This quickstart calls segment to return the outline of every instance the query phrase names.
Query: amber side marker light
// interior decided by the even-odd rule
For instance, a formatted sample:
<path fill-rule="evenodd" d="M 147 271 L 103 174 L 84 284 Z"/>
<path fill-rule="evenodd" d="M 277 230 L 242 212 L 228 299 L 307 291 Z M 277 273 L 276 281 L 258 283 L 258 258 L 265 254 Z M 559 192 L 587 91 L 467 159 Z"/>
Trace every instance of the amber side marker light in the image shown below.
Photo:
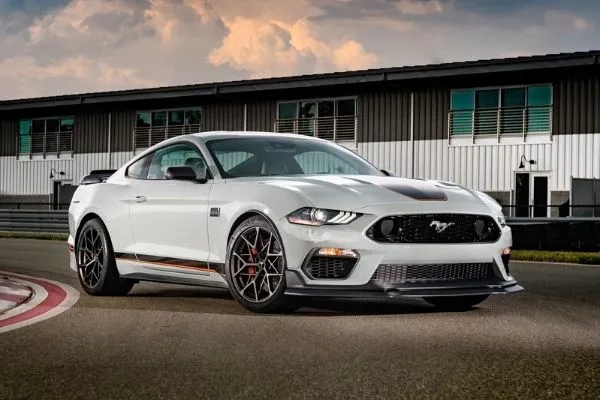
<path fill-rule="evenodd" d="M 346 257 L 357 258 L 358 254 L 354 250 L 348 249 L 335 248 L 329 247 L 331 248 L 322 248 L 318 250 L 317 254 L 321 256 L 342 257 Z"/>

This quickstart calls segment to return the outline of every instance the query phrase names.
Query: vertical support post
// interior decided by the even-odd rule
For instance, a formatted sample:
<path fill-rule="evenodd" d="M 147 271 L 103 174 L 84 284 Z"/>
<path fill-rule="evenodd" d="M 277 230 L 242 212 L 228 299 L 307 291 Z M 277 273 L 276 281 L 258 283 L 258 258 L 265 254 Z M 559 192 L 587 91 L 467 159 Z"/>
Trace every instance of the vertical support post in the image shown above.
<path fill-rule="evenodd" d="M 500 141 L 500 134 L 501 128 L 500 130 L 501 124 L 501 108 L 498 108 L 497 111 L 496 115 L 497 121 L 496 125 L 497 143 L 501 142 Z"/>
<path fill-rule="evenodd" d="M 410 131 L 411 153 L 411 178 L 415 179 L 415 153 L 414 130 L 414 93 L 412 90 L 410 93 Z"/>
<path fill-rule="evenodd" d="M 247 114 L 248 110 L 247 107 L 247 103 L 244 103 L 244 109 L 243 114 L 244 112 L 243 119 L 243 131 L 247 131 Z"/>
<path fill-rule="evenodd" d="M 108 162 L 108 169 L 112 169 L 112 165 L 111 144 L 111 126 L 112 114 L 113 113 L 109 112 L 108 117 L 108 135 L 107 142 Z"/>

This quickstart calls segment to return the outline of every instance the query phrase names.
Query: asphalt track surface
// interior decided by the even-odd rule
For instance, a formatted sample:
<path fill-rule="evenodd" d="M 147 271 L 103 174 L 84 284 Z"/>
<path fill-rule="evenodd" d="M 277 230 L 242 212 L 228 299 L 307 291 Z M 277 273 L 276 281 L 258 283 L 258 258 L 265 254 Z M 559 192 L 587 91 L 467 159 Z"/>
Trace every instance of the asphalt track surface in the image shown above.
<path fill-rule="evenodd" d="M 292 315 L 253 315 L 236 304 L 226 291 L 146 283 L 137 285 L 130 296 L 119 298 L 96 298 L 83 294 L 71 309 L 48 320 L 0 334 L 0 399 L 52 398 L 57 399 L 199 399 L 203 398 L 226 399 L 373 399 L 382 398 L 483 399 L 600 399 L 600 267 L 513 263 L 514 275 L 527 290 L 521 293 L 490 298 L 476 309 L 461 313 L 439 312 L 419 300 L 386 302 L 336 300 L 318 301 Z M 80 288 L 67 266 L 67 245 L 61 242 L 3 239 L 0 243 L 0 269 L 55 280 Z"/>

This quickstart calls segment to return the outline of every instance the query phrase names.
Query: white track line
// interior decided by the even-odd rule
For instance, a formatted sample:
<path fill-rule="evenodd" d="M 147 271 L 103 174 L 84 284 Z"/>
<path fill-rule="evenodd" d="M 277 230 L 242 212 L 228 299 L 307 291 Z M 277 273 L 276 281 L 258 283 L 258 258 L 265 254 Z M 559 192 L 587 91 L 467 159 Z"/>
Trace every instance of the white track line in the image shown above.
<path fill-rule="evenodd" d="M 65 299 L 57 306 L 40 315 L 34 317 L 30 319 L 6 326 L 0 329 L 0 333 L 6 332 L 46 320 L 62 313 L 66 311 L 74 305 L 78 300 L 80 296 L 80 292 L 68 285 L 56 281 L 10 272 L 1 272 L 13 279 L 31 287 L 35 293 L 29 301 L 11 310 L 7 313 L 1 316 L 0 320 L 2 320 L 21 313 L 26 312 L 42 302 L 48 295 L 47 291 L 42 287 L 28 280 L 28 278 L 44 281 L 57 286 L 61 288 L 65 291 L 66 295 Z"/>

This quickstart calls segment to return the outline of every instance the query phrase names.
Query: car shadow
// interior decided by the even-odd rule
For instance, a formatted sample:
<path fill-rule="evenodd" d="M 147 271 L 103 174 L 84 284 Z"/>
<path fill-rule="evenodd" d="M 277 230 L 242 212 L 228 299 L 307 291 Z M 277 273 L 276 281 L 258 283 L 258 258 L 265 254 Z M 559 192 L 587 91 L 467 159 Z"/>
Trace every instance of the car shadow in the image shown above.
<path fill-rule="evenodd" d="M 128 302 L 119 302 L 119 307 L 136 308 L 141 308 L 158 311 L 182 311 L 200 314 L 207 313 L 229 315 L 260 315 L 249 311 L 244 308 L 234 300 L 229 290 L 217 288 L 202 288 L 191 286 L 181 286 L 166 287 L 157 286 L 135 289 L 127 296 Z M 308 316 L 313 317 L 381 315 L 441 314 L 451 312 L 433 306 L 420 299 L 356 299 L 334 298 L 308 298 L 298 297 L 301 308 L 292 312 L 261 314 L 266 315 L 288 317 Z M 477 307 L 470 310 L 462 312 L 476 311 Z"/>

